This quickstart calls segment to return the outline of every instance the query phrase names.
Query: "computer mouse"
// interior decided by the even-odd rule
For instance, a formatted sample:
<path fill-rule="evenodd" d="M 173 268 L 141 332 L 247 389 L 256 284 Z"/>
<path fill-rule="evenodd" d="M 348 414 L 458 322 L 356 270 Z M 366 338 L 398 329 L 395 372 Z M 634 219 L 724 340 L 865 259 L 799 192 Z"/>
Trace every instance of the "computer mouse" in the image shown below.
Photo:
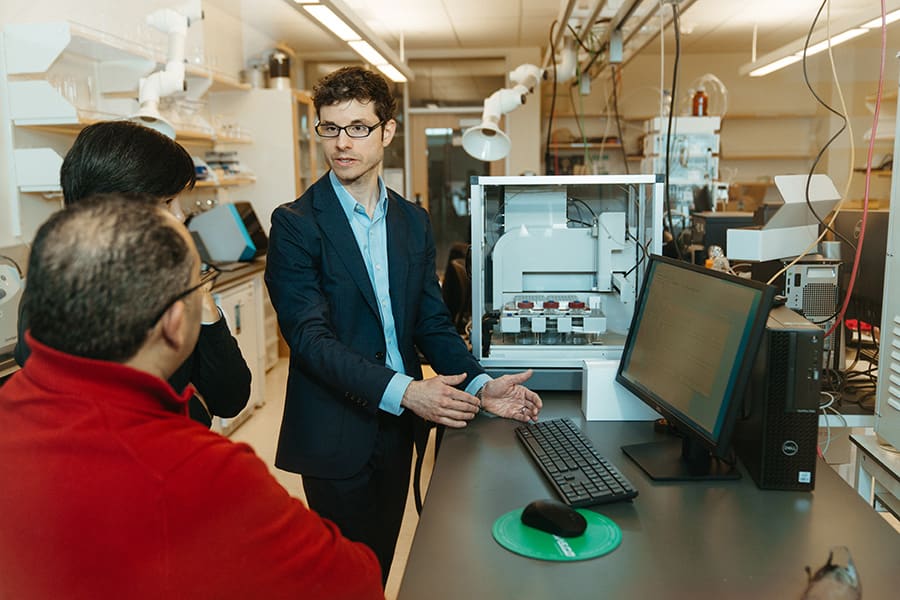
<path fill-rule="evenodd" d="M 573 508 L 562 502 L 549 499 L 540 499 L 531 502 L 523 509 L 521 520 L 524 525 L 561 537 L 576 537 L 583 534 L 587 526 L 587 520 Z"/>

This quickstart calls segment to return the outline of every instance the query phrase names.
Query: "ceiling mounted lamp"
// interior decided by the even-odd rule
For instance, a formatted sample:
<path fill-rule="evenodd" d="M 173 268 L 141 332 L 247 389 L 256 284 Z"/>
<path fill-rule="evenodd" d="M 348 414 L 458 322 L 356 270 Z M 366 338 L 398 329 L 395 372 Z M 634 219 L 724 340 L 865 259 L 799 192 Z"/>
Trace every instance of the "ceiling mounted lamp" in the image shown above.
<path fill-rule="evenodd" d="M 882 21 L 879 8 L 874 19 L 871 10 L 865 15 L 843 20 L 828 27 L 833 33 L 829 39 L 824 27 L 813 33 L 806 51 L 807 57 L 820 53 L 843 43 L 861 36 L 873 29 L 881 29 Z M 741 67 L 738 73 L 752 77 L 761 77 L 803 60 L 806 37 L 796 40 Z M 886 25 L 900 20 L 900 0 L 887 1 L 888 9 L 885 19 Z"/>
<path fill-rule="evenodd" d="M 340 0 L 288 0 L 297 10 L 301 8 L 327 30 L 345 43 L 365 61 L 380 71 L 393 82 L 400 83 L 414 79 L 413 73 L 404 60 L 397 56 L 392 49 L 364 24 L 362 20 Z"/>
<path fill-rule="evenodd" d="M 466 130 L 462 137 L 463 148 L 470 156 L 485 161 L 492 161 L 504 158 L 508 155 L 511 145 L 510 139 L 502 130 L 499 125 L 500 118 L 525 103 L 527 95 L 532 92 L 543 76 L 544 71 L 535 65 L 523 64 L 508 74 L 514 84 L 513 88 L 504 88 L 496 91 L 484 101 L 482 120 L 480 124 Z"/>

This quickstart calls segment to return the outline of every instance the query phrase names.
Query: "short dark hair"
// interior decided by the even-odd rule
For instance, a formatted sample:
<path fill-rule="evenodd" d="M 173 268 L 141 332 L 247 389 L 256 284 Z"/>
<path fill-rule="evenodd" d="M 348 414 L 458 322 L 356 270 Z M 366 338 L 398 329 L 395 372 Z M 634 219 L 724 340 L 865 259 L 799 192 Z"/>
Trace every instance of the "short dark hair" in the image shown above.
<path fill-rule="evenodd" d="M 65 205 L 73 204 L 98 193 L 137 193 L 150 195 L 158 200 L 173 197 L 185 190 L 192 188 L 195 182 L 195 169 L 191 156 L 181 145 L 157 131 L 130 121 L 104 121 L 88 126 L 82 130 L 64 159 L 60 172 L 61 183 Z"/>
<path fill-rule="evenodd" d="M 394 118 L 396 113 L 397 103 L 386 80 L 379 74 L 358 66 L 348 66 L 339 69 L 325 76 L 314 85 L 313 94 L 313 101 L 318 116 L 322 106 L 328 106 L 341 102 L 352 100 L 364 102 L 374 101 L 376 115 L 381 122 Z"/>
<path fill-rule="evenodd" d="M 95 359 L 124 362 L 137 353 L 155 323 L 154 319 L 177 294 L 188 287 L 195 264 L 190 258 L 190 248 L 170 216 L 160 207 L 144 198 L 120 194 L 94 196 L 53 214 L 38 230 L 30 252 L 26 301 L 31 333 L 36 340 L 65 353 Z"/>

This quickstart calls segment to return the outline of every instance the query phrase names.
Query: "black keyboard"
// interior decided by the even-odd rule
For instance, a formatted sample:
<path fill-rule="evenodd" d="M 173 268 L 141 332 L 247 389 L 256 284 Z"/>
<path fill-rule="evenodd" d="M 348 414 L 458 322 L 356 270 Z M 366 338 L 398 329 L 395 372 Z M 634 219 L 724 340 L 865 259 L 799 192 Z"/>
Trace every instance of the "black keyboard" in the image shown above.
<path fill-rule="evenodd" d="M 563 501 L 574 508 L 631 499 L 638 495 L 637 490 L 609 461 L 598 454 L 591 443 L 569 419 L 553 419 L 532 424 L 522 425 L 516 428 L 516 434 Z"/>

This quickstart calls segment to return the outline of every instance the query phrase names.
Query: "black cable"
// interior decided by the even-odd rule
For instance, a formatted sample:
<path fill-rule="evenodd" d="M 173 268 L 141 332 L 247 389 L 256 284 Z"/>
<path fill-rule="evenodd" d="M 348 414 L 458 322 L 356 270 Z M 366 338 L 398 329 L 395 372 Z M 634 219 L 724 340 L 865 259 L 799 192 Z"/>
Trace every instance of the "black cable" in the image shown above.
<path fill-rule="evenodd" d="M 583 42 L 575 30 L 572 26 L 567 24 L 567 28 L 571 33 L 573 37 L 580 47 L 590 54 L 594 52 L 588 48 Z"/>
<path fill-rule="evenodd" d="M 581 199 L 580 198 L 570 197 L 569 200 L 574 203 L 576 202 L 582 204 L 591 214 L 593 218 L 597 216 L 595 212 L 588 203 Z"/>
<path fill-rule="evenodd" d="M 557 73 L 556 50 L 555 44 L 553 39 L 554 31 L 558 21 L 554 20 L 551 25 L 550 30 L 549 40 L 551 51 L 551 59 L 553 62 L 553 91 L 548 120 L 548 124 L 545 157 L 545 171 L 548 175 L 553 174 L 555 170 L 551 171 L 551 152 L 552 126 L 555 109 L 555 105 L 557 89 Z"/>
<path fill-rule="evenodd" d="M 583 157 L 584 165 L 587 166 L 590 156 L 587 139 L 583 124 L 583 116 L 576 106 L 573 93 L 574 87 L 570 87 L 568 94 L 572 111 L 576 121 L 579 131 L 583 148 Z"/>
<path fill-rule="evenodd" d="M 833 228 L 818 215 L 813 206 L 810 197 L 810 190 L 811 180 L 822 157 L 829 147 L 847 128 L 847 117 L 826 103 L 815 91 L 809 79 L 807 65 L 807 52 L 813 31 L 822 12 L 829 0 L 823 0 L 811 24 L 804 44 L 802 65 L 805 84 L 818 103 L 842 120 L 842 125 L 838 131 L 828 139 L 818 153 L 812 164 L 807 178 L 805 190 L 805 200 L 810 211 L 817 220 L 830 232 L 849 245 L 856 251 L 856 246 L 849 240 Z"/>
<path fill-rule="evenodd" d="M 647 241 L 646 247 L 638 243 L 635 244 L 641 249 L 641 255 L 633 267 L 628 271 L 623 275 L 627 278 L 631 273 L 635 271 L 648 255 L 650 243 L 652 242 L 652 239 Z M 633 238 L 637 243 L 638 242 L 637 238 Z"/>
<path fill-rule="evenodd" d="M 625 147 L 621 124 L 621 116 L 618 108 L 617 85 L 617 72 L 615 65 L 611 65 L 612 71 L 613 103 L 613 107 L 618 138 L 623 160 L 626 175 L 630 173 L 628 163 L 628 159 Z"/>
<path fill-rule="evenodd" d="M 677 89 L 677 77 L 680 58 L 680 28 L 678 7 L 676 3 L 672 3 L 674 36 L 675 40 L 675 55 L 673 65 L 672 81 L 667 131 L 665 166 L 664 195 L 670 234 L 672 235 L 673 241 L 678 259 L 683 260 L 683 258 L 673 224 L 670 191 L 670 165 L 672 142 L 672 128 L 675 106 L 675 101 Z"/>
<path fill-rule="evenodd" d="M 567 223 L 571 223 L 583 225 L 586 228 L 590 228 L 594 225 L 592 224 L 582 220 L 573 219 L 569 219 L 568 218 Z"/>

